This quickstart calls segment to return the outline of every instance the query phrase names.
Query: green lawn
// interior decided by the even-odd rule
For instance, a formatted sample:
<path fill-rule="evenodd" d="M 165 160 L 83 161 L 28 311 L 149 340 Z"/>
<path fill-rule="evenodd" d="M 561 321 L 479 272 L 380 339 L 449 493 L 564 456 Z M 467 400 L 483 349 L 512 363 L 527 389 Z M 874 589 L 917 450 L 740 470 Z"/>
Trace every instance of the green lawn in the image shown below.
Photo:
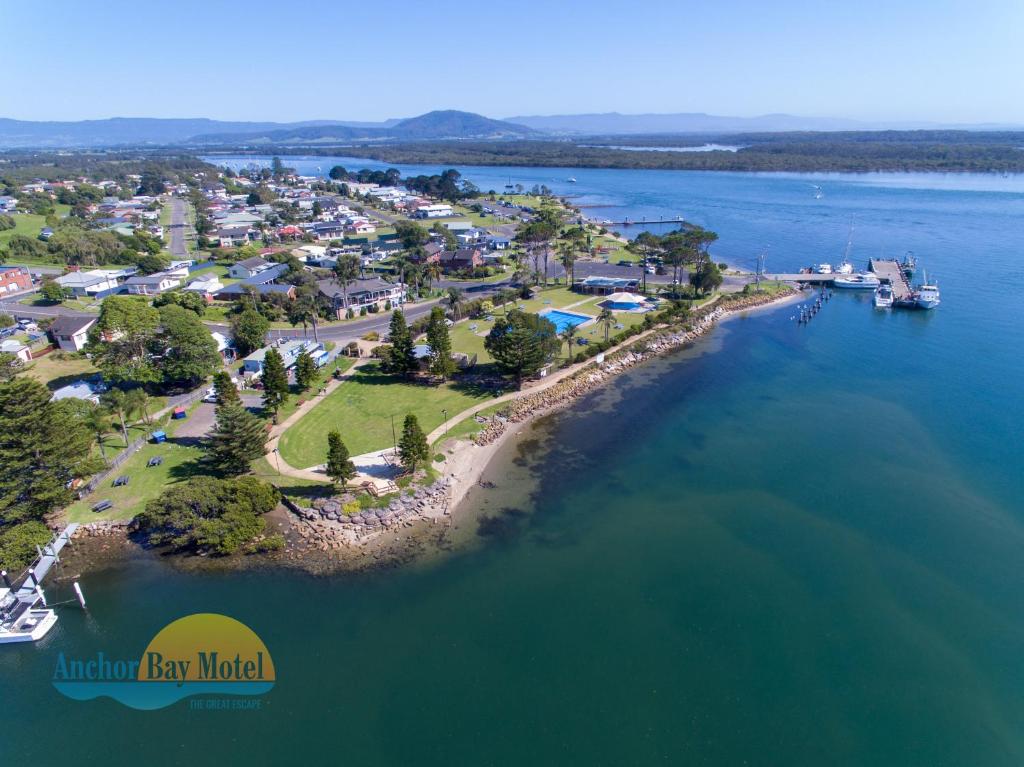
<path fill-rule="evenodd" d="M 292 391 L 288 399 L 278 412 L 278 422 L 282 422 L 292 415 L 302 402 L 316 396 L 318 391 L 333 375 L 335 370 L 346 371 L 354 365 L 355 359 L 348 357 L 339 357 L 319 370 L 317 378 L 306 392 L 298 392 L 295 386 L 291 387 Z"/>
<path fill-rule="evenodd" d="M 45 384 L 52 390 L 56 389 L 80 378 L 93 375 L 98 372 L 89 359 L 58 351 L 49 354 L 32 361 L 27 368 L 27 374 Z"/>
<path fill-rule="evenodd" d="M 169 441 L 161 444 L 148 443 L 132 456 L 112 475 L 103 481 L 94 493 L 68 507 L 67 512 L 68 521 L 83 522 L 129 519 L 141 512 L 148 501 L 158 496 L 167 485 L 187 480 L 193 476 L 206 473 L 197 463 L 204 453 L 203 449 L 192 444 L 176 444 L 170 435 Z M 114 504 L 113 508 L 101 513 L 93 513 L 90 508 L 99 501 L 109 498 Z M 112 487 L 113 480 L 121 474 L 131 477 L 128 486 Z M 163 463 L 159 466 L 147 467 L 148 460 L 155 456 L 163 456 Z M 171 435 L 177 421 L 170 421 L 164 428 Z"/>
<path fill-rule="evenodd" d="M 292 467 L 305 468 L 323 463 L 326 458 L 327 433 L 334 429 L 339 430 L 351 454 L 358 455 L 392 446 L 392 416 L 399 436 L 405 415 L 411 413 L 416 415 L 424 431 L 428 433 L 444 421 L 442 410 L 446 408 L 449 418 L 490 396 L 450 382 L 440 386 L 428 386 L 398 381 L 381 373 L 377 364 L 362 367 L 351 379 L 344 382 L 301 419 L 284 433 L 280 442 L 281 455 Z"/>
<path fill-rule="evenodd" d="M 17 235 L 23 235 L 33 239 L 37 238 L 42 228 L 46 226 L 45 216 L 28 213 L 23 214 L 19 213 L 11 215 L 17 225 L 12 229 L 0 232 L 0 249 L 5 249 L 10 239 Z M 47 258 L 43 259 L 20 259 L 19 263 L 50 265 L 63 263 L 54 258 Z M 61 218 L 69 212 L 71 206 L 55 204 L 57 218 Z"/>
<path fill-rule="evenodd" d="M 476 421 L 477 416 L 488 417 L 508 406 L 508 402 L 496 404 L 484 409 L 473 415 L 468 417 L 449 429 L 447 436 L 443 436 L 433 443 L 432 450 L 436 452 L 446 441 L 456 439 L 472 439 L 483 429 L 484 425 Z"/>

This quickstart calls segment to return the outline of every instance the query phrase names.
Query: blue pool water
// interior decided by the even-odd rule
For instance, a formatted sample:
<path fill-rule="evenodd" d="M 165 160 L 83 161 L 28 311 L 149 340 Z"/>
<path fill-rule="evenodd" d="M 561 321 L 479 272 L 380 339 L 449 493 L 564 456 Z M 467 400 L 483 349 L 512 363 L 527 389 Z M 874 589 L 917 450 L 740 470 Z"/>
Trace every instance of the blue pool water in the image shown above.
<path fill-rule="evenodd" d="M 591 316 L 562 311 L 553 309 L 549 309 L 539 313 L 554 324 L 558 333 L 562 333 L 567 327 L 580 325 L 592 319 Z"/>

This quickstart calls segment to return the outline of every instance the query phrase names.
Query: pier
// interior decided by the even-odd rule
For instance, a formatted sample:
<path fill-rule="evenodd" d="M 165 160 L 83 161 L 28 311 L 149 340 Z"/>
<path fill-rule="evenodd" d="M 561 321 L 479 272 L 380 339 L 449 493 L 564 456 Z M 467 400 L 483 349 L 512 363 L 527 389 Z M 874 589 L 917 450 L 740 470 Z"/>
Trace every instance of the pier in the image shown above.
<path fill-rule="evenodd" d="M 37 549 L 40 557 L 28 571 L 24 582 L 13 593 L 14 598 L 21 602 L 34 602 L 37 594 L 36 587 L 40 584 L 54 564 L 59 562 L 59 553 L 70 540 L 79 526 L 77 523 L 69 523 L 66 528 L 42 549 Z"/>
<path fill-rule="evenodd" d="M 909 300 L 913 291 L 906 276 L 905 271 L 899 263 L 893 260 L 872 259 L 869 262 L 869 268 L 883 283 L 887 283 L 891 286 L 895 301 L 900 302 Z"/>

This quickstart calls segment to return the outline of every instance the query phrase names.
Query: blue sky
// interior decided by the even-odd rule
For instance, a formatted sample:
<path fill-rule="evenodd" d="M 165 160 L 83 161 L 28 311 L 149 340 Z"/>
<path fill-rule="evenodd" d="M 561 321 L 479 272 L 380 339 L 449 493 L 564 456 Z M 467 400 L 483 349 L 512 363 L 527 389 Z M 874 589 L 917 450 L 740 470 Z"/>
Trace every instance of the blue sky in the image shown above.
<path fill-rule="evenodd" d="M 0 116 L 24 119 L 82 119 L 114 116 L 205 117 L 242 120 L 377 119 L 409 116 L 445 107 L 498 116 L 595 112 L 698 112 L 745 116 L 777 112 L 865 119 L 1024 123 L 1024 0 L 731 0 L 628 2 L 393 0 L 386 2 L 234 2 L 181 0 L 171 3 L 112 0 L 102 3 L 56 0 L 30 3 L 0 0 L 5 84 Z"/>

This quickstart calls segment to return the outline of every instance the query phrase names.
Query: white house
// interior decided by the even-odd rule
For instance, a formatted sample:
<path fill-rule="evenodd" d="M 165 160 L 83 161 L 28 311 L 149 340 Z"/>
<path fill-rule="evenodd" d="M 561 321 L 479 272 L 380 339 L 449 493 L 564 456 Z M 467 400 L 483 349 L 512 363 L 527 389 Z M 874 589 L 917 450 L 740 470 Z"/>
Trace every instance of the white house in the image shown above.
<path fill-rule="evenodd" d="M 445 217 L 455 215 L 451 205 L 445 204 L 430 204 L 420 206 L 413 215 L 417 218 L 424 219 Z"/>
<path fill-rule="evenodd" d="M 61 350 L 74 352 L 81 351 L 87 343 L 89 330 L 97 321 L 97 317 L 62 315 L 56 318 L 49 328 L 49 332 L 54 341 Z"/>
<path fill-rule="evenodd" d="M 56 278 L 55 282 L 74 296 L 84 296 L 95 295 L 101 292 L 114 289 L 118 286 L 117 277 L 115 272 L 100 270 L 70 272 Z"/>
<path fill-rule="evenodd" d="M 265 260 L 262 257 L 257 256 L 248 258 L 231 265 L 228 269 L 229 278 L 237 279 L 247 279 L 271 268 L 274 264 Z"/>
<path fill-rule="evenodd" d="M 28 346 L 17 340 L 10 339 L 0 342 L 0 353 L 11 354 L 23 363 L 31 362 L 32 356 L 31 351 Z"/>
<path fill-rule="evenodd" d="M 156 295 L 179 286 L 182 280 L 165 272 L 159 272 L 151 275 L 132 277 L 124 283 L 128 293 L 136 295 Z"/>
<path fill-rule="evenodd" d="M 224 287 L 216 275 L 205 275 L 188 284 L 184 289 L 185 291 L 198 293 L 205 296 L 214 294 Z"/>

